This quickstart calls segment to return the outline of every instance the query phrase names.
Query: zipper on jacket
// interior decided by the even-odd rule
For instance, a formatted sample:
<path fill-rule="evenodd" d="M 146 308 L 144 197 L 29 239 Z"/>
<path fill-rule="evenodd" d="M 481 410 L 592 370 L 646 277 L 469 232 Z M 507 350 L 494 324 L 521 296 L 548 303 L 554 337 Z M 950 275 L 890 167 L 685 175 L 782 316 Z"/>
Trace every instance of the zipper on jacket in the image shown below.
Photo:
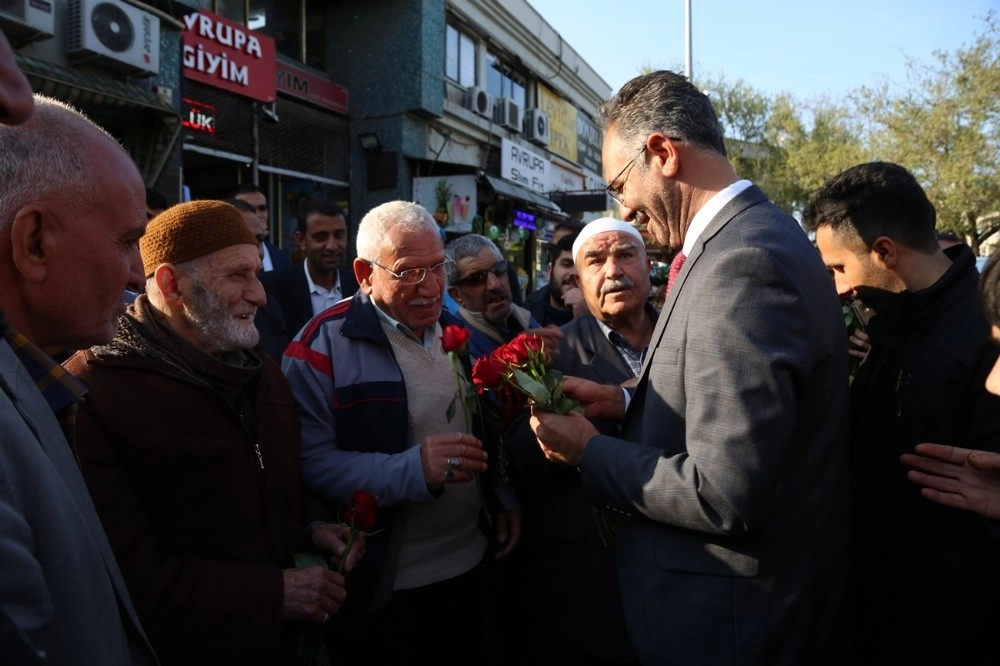
<path fill-rule="evenodd" d="M 262 454 L 259 444 L 255 439 L 253 445 L 254 451 L 256 455 L 258 461 L 259 469 L 264 471 L 264 466 Z"/>

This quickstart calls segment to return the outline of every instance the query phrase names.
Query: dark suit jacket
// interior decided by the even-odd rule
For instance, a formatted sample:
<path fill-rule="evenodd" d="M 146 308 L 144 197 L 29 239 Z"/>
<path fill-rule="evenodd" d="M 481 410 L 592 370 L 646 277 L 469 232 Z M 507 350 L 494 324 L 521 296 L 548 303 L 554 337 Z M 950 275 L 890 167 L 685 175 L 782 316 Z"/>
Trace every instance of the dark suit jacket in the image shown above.
<path fill-rule="evenodd" d="M 629 512 L 618 528 L 619 570 L 625 612 L 634 648 L 645 664 L 806 664 L 849 663 L 838 651 L 850 643 L 834 626 L 843 606 L 848 538 L 847 361 L 843 319 L 832 282 L 817 252 L 795 220 L 774 207 L 757 187 L 750 187 L 724 206 L 698 238 L 664 304 L 637 387 L 623 421 L 621 438 L 599 435 L 590 440 L 581 465 L 584 489 L 594 502 Z"/>
<path fill-rule="evenodd" d="M 523 553 L 524 597 L 528 611 L 536 625 L 545 628 L 544 634 L 551 634 L 594 656 L 621 663 L 634 658 L 623 615 L 615 561 L 617 549 L 613 540 L 606 546 L 597 531 L 594 509 L 583 493 L 578 469 L 547 461 L 528 425 L 526 413 L 516 421 L 506 441 L 511 464 L 511 475 L 521 501 L 524 524 L 520 549 Z M 619 384 L 633 377 L 632 371 L 601 330 L 595 318 L 586 314 L 561 327 L 564 336 L 550 366 L 564 374 L 607 384 Z M 618 434 L 618 425 L 606 422 L 596 424 L 605 434 Z M 646 308 L 655 322 L 657 314 L 652 306 Z"/>
<path fill-rule="evenodd" d="M 115 558 L 70 447 L 52 411 L 30 375 L 6 342 L 0 339 L 0 663 L 12 665 L 41 663 L 59 665 L 82 664 L 158 664 L 138 619 Z"/>
<path fill-rule="evenodd" d="M 286 268 L 292 266 L 292 262 L 288 253 L 274 245 L 270 241 L 266 240 L 264 242 L 272 262 L 272 271 L 267 271 L 270 272 Z"/>
<path fill-rule="evenodd" d="M 260 273 L 258 277 L 263 285 L 267 294 L 268 307 L 258 309 L 255 321 L 270 354 L 280 363 L 284 349 L 291 340 L 313 316 L 311 298 L 303 263 L 278 270 Z M 355 295 L 359 287 L 351 267 L 339 267 L 338 272 L 342 295 L 345 298 Z"/>

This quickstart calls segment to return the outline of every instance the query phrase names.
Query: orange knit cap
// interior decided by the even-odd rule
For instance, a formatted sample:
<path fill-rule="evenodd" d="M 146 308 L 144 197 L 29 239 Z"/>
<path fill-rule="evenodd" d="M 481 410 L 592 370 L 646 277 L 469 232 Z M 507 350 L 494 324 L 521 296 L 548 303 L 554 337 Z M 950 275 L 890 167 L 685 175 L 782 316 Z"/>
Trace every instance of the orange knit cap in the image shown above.
<path fill-rule="evenodd" d="M 172 206 L 151 220 L 139 242 L 140 252 L 147 278 L 153 275 L 157 267 L 164 263 L 177 264 L 204 256 L 226 247 L 239 244 L 248 244 L 257 247 L 258 241 L 245 222 L 241 213 L 232 205 L 217 200 L 197 200 Z"/>

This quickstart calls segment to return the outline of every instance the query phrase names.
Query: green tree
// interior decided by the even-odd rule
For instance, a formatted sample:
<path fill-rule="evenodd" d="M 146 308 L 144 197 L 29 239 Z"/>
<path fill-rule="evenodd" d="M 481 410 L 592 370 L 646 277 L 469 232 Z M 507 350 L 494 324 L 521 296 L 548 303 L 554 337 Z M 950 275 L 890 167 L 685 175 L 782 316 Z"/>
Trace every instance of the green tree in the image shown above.
<path fill-rule="evenodd" d="M 933 64 L 923 65 L 912 60 L 908 61 L 909 85 L 902 94 L 891 95 L 887 85 L 861 90 L 862 107 L 873 123 L 871 138 L 873 150 L 884 159 L 898 163 L 913 171 L 937 209 L 939 229 L 954 232 L 965 239 L 978 255 L 983 244 L 1000 230 L 1000 103 L 1000 29 L 995 12 L 985 18 L 985 28 L 972 43 L 951 53 L 935 51 Z"/>

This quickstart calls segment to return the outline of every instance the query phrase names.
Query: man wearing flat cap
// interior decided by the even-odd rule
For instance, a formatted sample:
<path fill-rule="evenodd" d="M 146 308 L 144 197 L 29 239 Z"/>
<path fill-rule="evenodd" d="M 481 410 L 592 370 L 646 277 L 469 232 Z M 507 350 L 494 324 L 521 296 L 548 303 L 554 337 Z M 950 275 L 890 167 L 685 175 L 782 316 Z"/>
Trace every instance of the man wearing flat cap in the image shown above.
<path fill-rule="evenodd" d="M 119 319 L 118 332 L 112 343 L 76 353 L 64 365 L 90 388 L 90 398 L 79 411 L 75 444 L 80 466 L 141 618 L 163 664 L 294 664 L 293 622 L 321 623 L 346 600 L 343 576 L 320 566 L 296 570 L 292 553 L 316 549 L 342 556 L 344 528 L 326 523 L 303 523 L 298 475 L 299 425 L 292 396 L 278 366 L 261 349 L 253 315 L 266 297 L 257 276 L 260 266 L 257 242 L 235 207 L 219 201 L 194 201 L 173 206 L 153 219 L 139 243 L 146 279 L 145 290 Z M 362 549 L 352 549 L 350 567 Z"/>

